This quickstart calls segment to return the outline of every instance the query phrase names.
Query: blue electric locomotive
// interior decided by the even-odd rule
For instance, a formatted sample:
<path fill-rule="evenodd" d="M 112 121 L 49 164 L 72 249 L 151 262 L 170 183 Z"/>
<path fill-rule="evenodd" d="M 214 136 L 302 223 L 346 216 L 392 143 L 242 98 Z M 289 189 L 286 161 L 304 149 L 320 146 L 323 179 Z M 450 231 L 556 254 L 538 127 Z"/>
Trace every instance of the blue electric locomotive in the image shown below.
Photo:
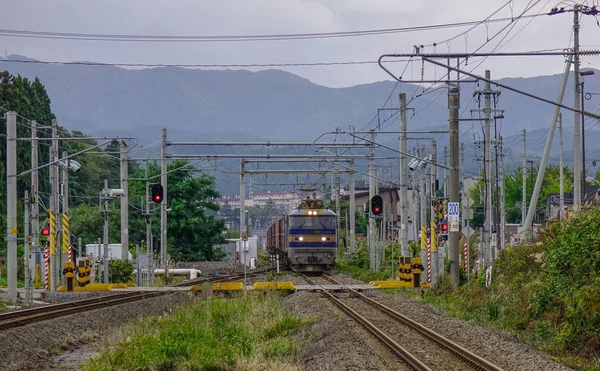
<path fill-rule="evenodd" d="M 336 214 L 331 210 L 327 209 L 323 201 L 307 197 L 299 206 L 285 217 L 274 223 L 267 232 L 267 249 L 273 255 L 277 255 L 283 263 L 287 265 L 295 272 L 331 272 L 334 268 L 337 251 L 337 225 Z"/>

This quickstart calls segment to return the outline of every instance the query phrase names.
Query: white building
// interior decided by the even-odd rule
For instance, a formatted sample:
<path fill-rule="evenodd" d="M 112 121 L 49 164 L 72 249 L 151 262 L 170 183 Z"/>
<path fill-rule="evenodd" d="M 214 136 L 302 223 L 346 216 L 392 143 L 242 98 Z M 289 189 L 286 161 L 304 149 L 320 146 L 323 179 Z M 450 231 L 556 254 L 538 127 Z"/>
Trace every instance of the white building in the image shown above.
<path fill-rule="evenodd" d="M 275 207 L 281 207 L 287 210 L 291 210 L 299 205 L 301 198 L 295 191 L 285 191 L 283 192 L 271 192 L 251 193 L 245 200 L 245 207 L 266 207 L 270 200 L 272 201 Z M 240 208 L 241 202 L 239 197 L 227 197 L 215 199 L 215 201 L 222 207 L 228 204 L 233 209 Z"/>

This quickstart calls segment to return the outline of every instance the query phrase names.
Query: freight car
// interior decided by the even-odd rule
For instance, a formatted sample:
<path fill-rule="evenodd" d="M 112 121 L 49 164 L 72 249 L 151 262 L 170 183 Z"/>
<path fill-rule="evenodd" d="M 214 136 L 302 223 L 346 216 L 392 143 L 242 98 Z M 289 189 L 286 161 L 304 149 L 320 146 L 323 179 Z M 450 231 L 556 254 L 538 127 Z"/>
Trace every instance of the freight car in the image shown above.
<path fill-rule="evenodd" d="M 267 230 L 267 250 L 274 256 L 278 256 L 281 262 L 296 272 L 314 272 L 318 273 L 329 272 L 333 270 L 337 253 L 337 229 L 336 214 L 327 208 L 322 200 L 306 197 L 299 206 L 285 217 L 278 220 Z"/>

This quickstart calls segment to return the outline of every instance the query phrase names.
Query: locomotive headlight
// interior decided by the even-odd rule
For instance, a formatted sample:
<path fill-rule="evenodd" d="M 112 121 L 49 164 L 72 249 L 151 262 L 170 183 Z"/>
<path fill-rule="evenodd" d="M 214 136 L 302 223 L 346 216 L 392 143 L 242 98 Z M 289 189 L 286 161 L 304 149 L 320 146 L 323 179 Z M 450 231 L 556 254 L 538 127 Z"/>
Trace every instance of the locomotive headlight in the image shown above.
<path fill-rule="evenodd" d="M 328 239 L 325 237 L 321 237 L 322 242 L 323 241 L 326 241 Z"/>
<path fill-rule="evenodd" d="M 298 239 L 301 241 L 303 241 L 303 237 L 301 235 Z"/>

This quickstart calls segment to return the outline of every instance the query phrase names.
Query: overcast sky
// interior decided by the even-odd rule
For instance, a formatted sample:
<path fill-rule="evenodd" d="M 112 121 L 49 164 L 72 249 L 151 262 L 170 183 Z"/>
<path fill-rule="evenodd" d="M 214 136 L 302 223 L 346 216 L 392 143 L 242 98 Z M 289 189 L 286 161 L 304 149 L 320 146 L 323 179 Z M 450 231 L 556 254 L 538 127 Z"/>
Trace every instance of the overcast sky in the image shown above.
<path fill-rule="evenodd" d="M 92 1 L 70 0 L 17 0 L 3 3 L 0 21 L 1 29 L 85 33 L 153 35 L 231 35 L 329 32 L 430 25 L 483 19 L 505 4 L 506 0 L 239 0 L 198 0 L 194 1 L 137 0 Z M 415 44 L 429 45 L 443 41 L 468 29 L 463 27 L 429 31 L 344 38 L 253 42 L 171 43 L 122 42 L 37 39 L 0 36 L 0 46 L 3 53 L 24 55 L 36 59 L 52 61 L 90 61 L 114 63 L 241 64 L 362 61 L 375 60 L 383 53 L 411 53 Z M 509 40 L 499 51 L 523 51 L 566 48 L 570 45 L 573 17 L 571 13 L 520 20 L 500 45 Z M 388 79 L 388 75 L 376 65 L 352 65 L 354 66 L 292 67 L 282 68 L 319 84 L 332 87 L 348 86 Z M 563 57 L 518 58 L 489 58 L 475 71 L 483 74 L 483 69 L 491 69 L 493 78 L 543 75 L 559 73 L 563 65 Z M 474 30 L 447 43 L 425 48 L 424 52 L 458 52 L 473 51 L 507 24 L 503 22 L 481 25 Z M 558 1 L 515 0 L 492 18 L 518 16 L 529 3 L 537 4 L 528 14 L 547 13 Z M 588 48 L 600 48 L 600 29 L 593 16 L 583 16 L 581 31 L 581 45 Z M 411 64 L 404 76 L 408 79 L 421 77 L 421 62 Z M 600 57 L 582 57 L 582 67 L 599 67 Z M 441 77 L 442 71 L 425 64 L 425 77 Z M 490 51 L 500 42 L 505 33 L 501 33 L 480 51 Z M 406 64 L 397 63 L 392 66 L 398 74 Z M 476 67 L 476 60 L 471 60 L 468 67 Z"/>

